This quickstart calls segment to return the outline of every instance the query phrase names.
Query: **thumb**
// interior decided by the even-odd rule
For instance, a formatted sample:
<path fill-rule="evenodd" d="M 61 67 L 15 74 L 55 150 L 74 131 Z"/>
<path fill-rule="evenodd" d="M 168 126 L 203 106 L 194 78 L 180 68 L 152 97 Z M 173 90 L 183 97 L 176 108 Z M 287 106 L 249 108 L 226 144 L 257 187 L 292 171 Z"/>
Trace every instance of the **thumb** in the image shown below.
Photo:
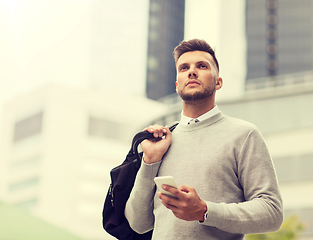
<path fill-rule="evenodd" d="M 190 193 L 188 192 L 192 191 L 192 187 L 186 186 L 187 185 L 182 185 L 179 187 L 180 191 L 187 193 Z"/>

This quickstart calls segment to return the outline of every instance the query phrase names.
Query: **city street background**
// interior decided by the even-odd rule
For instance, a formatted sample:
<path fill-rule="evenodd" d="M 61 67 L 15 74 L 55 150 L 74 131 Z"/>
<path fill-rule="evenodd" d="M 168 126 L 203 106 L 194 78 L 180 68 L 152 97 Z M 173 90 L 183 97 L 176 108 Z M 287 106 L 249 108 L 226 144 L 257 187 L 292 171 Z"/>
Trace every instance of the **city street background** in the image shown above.
<path fill-rule="evenodd" d="M 302 240 L 313 239 L 313 15 L 313 1 L 305 0 L 130 0 L 0 0 L 0 239 L 19 239 L 18 233 L 33 234 L 29 239 L 46 239 L 45 234 L 61 239 L 107 240 L 112 238 L 102 229 L 101 220 L 102 207 L 110 181 L 109 171 L 124 160 L 134 134 L 150 124 L 170 124 L 180 118 L 181 104 L 175 90 L 175 66 L 172 56 L 173 48 L 182 40 L 196 38 L 204 39 L 215 49 L 224 86 L 217 94 L 217 105 L 224 114 L 252 122 L 260 129 L 271 153 L 279 181 L 284 202 L 285 217 L 296 214 L 306 227 L 301 236 Z"/>

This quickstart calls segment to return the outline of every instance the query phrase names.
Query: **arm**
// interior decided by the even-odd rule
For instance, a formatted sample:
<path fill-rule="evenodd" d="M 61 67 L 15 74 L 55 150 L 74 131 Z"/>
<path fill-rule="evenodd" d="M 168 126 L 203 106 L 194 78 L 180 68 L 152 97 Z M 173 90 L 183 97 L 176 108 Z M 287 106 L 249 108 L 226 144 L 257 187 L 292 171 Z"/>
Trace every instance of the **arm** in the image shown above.
<path fill-rule="evenodd" d="M 153 202 L 155 191 L 155 185 L 153 179 L 157 174 L 160 164 L 160 162 L 152 164 L 147 164 L 143 162 L 137 174 L 133 189 L 127 202 L 125 208 L 125 215 L 132 229 L 138 233 L 142 234 L 154 228 Z"/>
<path fill-rule="evenodd" d="M 170 145 L 171 141 L 171 133 L 168 127 L 164 127 L 157 125 L 144 129 L 154 134 L 155 139 L 150 140 L 146 140 L 141 143 L 141 147 L 144 153 L 144 158 L 135 180 L 134 186 L 125 207 L 125 215 L 132 229 L 139 233 L 144 233 L 152 229 L 154 225 L 153 203 L 155 192 L 155 184 L 153 180 L 157 173 L 163 156 Z M 155 140 L 162 137 L 165 136 L 162 140 Z"/>
<path fill-rule="evenodd" d="M 204 224 L 216 227 L 227 232 L 248 234 L 249 233 L 257 233 L 277 231 L 281 226 L 283 219 L 282 199 L 280 193 L 276 176 L 273 164 L 264 141 L 259 131 L 255 129 L 249 133 L 237 157 L 238 171 L 238 178 L 243 190 L 245 201 L 241 203 L 217 203 L 207 202 L 208 212 L 208 218 Z"/>

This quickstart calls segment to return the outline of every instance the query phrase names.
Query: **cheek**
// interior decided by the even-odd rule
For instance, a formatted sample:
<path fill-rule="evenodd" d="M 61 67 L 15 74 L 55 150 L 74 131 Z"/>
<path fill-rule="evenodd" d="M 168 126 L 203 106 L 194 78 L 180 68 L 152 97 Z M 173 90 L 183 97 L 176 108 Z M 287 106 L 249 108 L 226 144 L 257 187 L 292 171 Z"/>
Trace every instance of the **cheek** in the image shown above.
<path fill-rule="evenodd" d="M 199 74 L 199 79 L 205 83 L 211 82 L 212 76 L 210 73 L 202 73 L 204 74 Z"/>
<path fill-rule="evenodd" d="M 210 81 L 216 81 L 216 77 L 217 78 L 215 74 L 213 73 L 208 73 L 203 76 L 205 80 Z"/>
<path fill-rule="evenodd" d="M 180 75 L 182 74 L 178 75 L 177 74 L 176 83 L 176 87 L 180 87 L 178 86 L 182 85 L 183 80 L 183 76 Z"/>

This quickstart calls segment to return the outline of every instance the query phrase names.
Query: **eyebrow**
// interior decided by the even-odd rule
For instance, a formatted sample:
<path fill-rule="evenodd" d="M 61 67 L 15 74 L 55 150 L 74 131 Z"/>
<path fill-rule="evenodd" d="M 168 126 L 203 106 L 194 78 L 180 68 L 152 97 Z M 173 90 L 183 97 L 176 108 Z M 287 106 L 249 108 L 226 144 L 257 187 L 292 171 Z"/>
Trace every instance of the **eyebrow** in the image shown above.
<path fill-rule="evenodd" d="M 194 64 L 196 65 L 202 64 L 210 66 L 211 70 L 212 68 L 211 63 L 207 61 L 199 61 Z M 183 63 L 179 65 L 178 68 L 178 69 L 182 69 L 180 68 L 190 65 L 189 63 Z"/>
<path fill-rule="evenodd" d="M 187 63 L 183 63 L 179 65 L 178 64 L 177 69 L 181 69 L 182 67 L 190 65 Z"/>

